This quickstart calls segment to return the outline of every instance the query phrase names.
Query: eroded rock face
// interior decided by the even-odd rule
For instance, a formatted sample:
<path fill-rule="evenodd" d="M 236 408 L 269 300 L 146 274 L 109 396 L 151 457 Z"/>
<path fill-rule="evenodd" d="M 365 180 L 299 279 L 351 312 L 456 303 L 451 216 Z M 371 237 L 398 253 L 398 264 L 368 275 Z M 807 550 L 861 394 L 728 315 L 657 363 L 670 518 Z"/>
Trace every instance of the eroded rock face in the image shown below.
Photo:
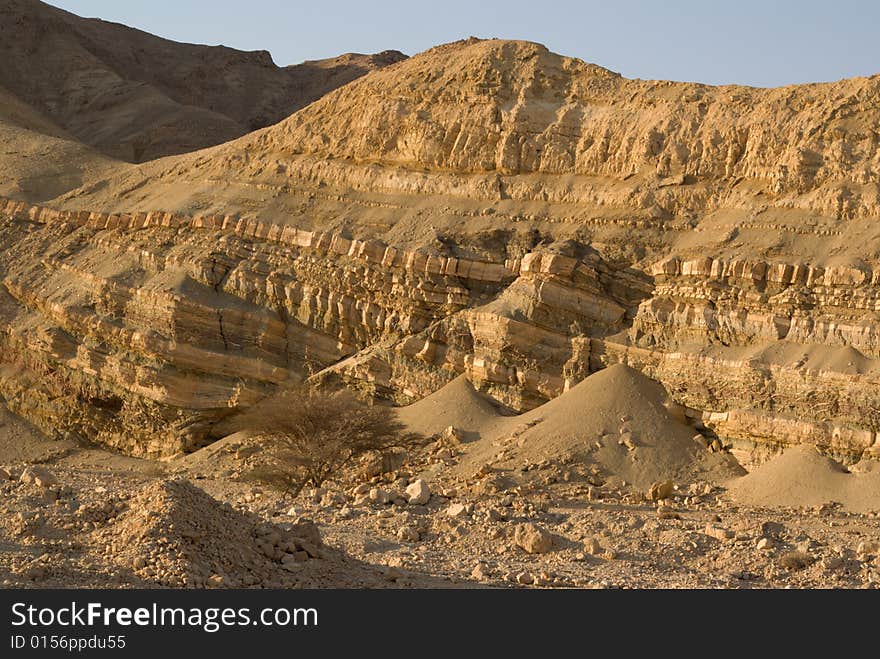
<path fill-rule="evenodd" d="M 357 236 L 382 234 L 420 246 L 447 231 L 523 223 L 551 226 L 555 237 L 588 237 L 635 253 L 634 262 L 647 254 L 658 260 L 669 255 L 780 258 L 793 246 L 805 254 L 836 246 L 849 257 L 874 260 L 875 222 L 880 206 L 876 180 L 879 79 L 875 77 L 773 89 L 630 80 L 595 65 L 549 52 L 542 45 L 521 41 L 471 40 L 437 47 L 344 86 L 266 130 L 210 150 L 128 170 L 98 186 L 87 186 L 58 201 L 68 207 L 121 211 L 202 209 L 206 212 L 254 211 L 273 219 L 295 216 L 301 226 L 358 226 Z"/>
<path fill-rule="evenodd" d="M 622 361 L 661 381 L 684 407 L 695 426 L 718 434 L 745 464 L 761 462 L 785 446 L 810 441 L 848 463 L 877 454 L 877 345 L 872 338 L 876 276 L 867 270 L 768 263 L 666 260 L 643 271 L 611 264 L 583 246 L 567 243 L 494 264 L 400 250 L 375 240 L 353 240 L 335 233 L 303 231 L 291 226 L 225 217 L 190 217 L 160 213 L 126 215 L 57 211 L 4 200 L 0 205 L 2 220 L 2 362 L 0 391 L 11 408 L 54 433 L 76 433 L 133 454 L 168 455 L 212 441 L 217 423 L 254 403 L 291 378 L 337 379 L 403 403 L 429 394 L 461 373 L 508 406 L 523 411 L 555 397 L 597 369 Z"/>
<path fill-rule="evenodd" d="M 8 403 L 49 431 L 80 433 L 131 453 L 167 454 L 194 448 L 208 440 L 211 426 L 239 407 L 248 406 L 285 381 L 322 368 L 366 346 L 415 334 L 514 278 L 515 264 L 478 263 L 405 252 L 374 242 L 351 241 L 335 234 L 306 232 L 277 225 L 236 223 L 220 218 L 186 218 L 164 214 L 128 216 L 60 212 L 3 201 L 2 336 L 3 369 L 0 386 Z"/>
<path fill-rule="evenodd" d="M 846 463 L 877 455 L 880 280 L 877 165 L 878 78 L 768 90 L 631 80 L 527 42 L 469 41 L 440 47 L 346 85 L 275 126 L 214 149 L 133 167 L 54 201 L 52 210 L 11 202 L 0 204 L 0 326 L 2 330 L 0 391 L 13 409 L 55 432 L 75 432 L 129 452 L 165 455 L 197 447 L 215 437 L 224 420 L 293 378 L 340 381 L 402 404 L 429 394 L 461 374 L 516 411 L 534 408 L 609 364 L 624 362 L 662 382 L 712 446 L 730 445 L 745 465 L 759 462 L 788 445 L 811 441 Z"/>

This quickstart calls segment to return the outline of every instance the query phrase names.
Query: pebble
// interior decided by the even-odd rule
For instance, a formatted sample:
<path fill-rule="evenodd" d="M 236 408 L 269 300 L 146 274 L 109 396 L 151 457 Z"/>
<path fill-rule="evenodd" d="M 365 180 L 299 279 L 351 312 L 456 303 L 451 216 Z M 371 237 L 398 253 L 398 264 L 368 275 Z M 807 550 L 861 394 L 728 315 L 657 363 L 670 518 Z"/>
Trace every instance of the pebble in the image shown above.
<path fill-rule="evenodd" d="M 534 582 L 534 578 L 530 573 L 526 572 L 520 572 L 516 574 L 515 579 L 516 583 L 524 585 L 529 585 Z"/>
<path fill-rule="evenodd" d="M 731 540 L 735 537 L 735 533 L 728 529 L 711 524 L 706 525 L 704 531 L 705 535 L 716 539 L 720 541 L 726 541 Z"/>

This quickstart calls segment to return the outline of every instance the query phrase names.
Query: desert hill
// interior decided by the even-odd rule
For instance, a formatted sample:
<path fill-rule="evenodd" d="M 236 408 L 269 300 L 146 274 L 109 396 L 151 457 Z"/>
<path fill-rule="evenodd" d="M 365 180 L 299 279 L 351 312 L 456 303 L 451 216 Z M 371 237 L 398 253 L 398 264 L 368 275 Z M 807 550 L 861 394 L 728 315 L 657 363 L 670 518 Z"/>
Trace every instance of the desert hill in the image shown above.
<path fill-rule="evenodd" d="M 125 168 L 125 164 L 99 153 L 81 142 L 0 86 L 0 194 L 11 197 L 42 201 L 53 198 L 66 191 Z"/>
<path fill-rule="evenodd" d="M 0 71 L 0 84 L 19 99 L 86 144 L 107 155 L 126 161 L 139 162 L 221 143 L 280 120 L 323 95 L 369 71 L 403 59 L 401 54 L 390 50 L 376 55 L 349 55 L 287 67 L 276 66 L 267 51 L 245 52 L 221 46 L 206 46 L 176 43 L 119 24 L 79 17 L 36 0 L 3 0 L 0 4 L 0 56 L 5 64 Z"/>
<path fill-rule="evenodd" d="M 880 208 L 880 193 L 873 173 L 878 153 L 875 131 L 879 119 L 880 77 L 769 89 L 626 79 L 598 66 L 555 54 L 532 42 L 472 39 L 434 48 L 393 67 L 377 71 L 339 89 L 277 125 L 213 149 L 130 171 L 97 188 L 84 188 L 61 202 L 71 207 L 107 210 L 198 209 L 207 212 L 258 214 L 265 219 L 294 218 L 297 223 L 375 233 L 421 246 L 443 237 L 509 228 L 521 219 L 560 238 L 576 236 L 615 246 L 623 258 L 657 258 L 670 252 L 697 255 L 711 247 L 718 256 L 769 255 L 792 251 L 812 263 L 828 263 L 844 247 L 849 261 L 873 259 L 877 230 L 870 220 Z M 633 245 L 632 227 L 641 229 Z"/>

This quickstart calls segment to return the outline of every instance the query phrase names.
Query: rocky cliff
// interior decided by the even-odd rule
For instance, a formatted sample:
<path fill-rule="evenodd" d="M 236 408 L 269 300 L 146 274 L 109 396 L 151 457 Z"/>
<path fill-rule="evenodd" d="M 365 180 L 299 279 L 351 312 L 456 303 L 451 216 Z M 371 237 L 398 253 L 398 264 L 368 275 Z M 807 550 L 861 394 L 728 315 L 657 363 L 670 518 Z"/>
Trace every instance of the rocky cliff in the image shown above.
<path fill-rule="evenodd" d="M 665 260 L 644 271 L 610 263 L 586 246 L 571 241 L 544 245 L 517 258 L 494 262 L 441 256 L 294 226 L 227 216 L 185 216 L 163 212 L 122 214 L 52 210 L 9 200 L 0 203 L 3 224 L 1 393 L 10 407 L 50 432 L 83 435 L 134 454 L 168 455 L 202 446 L 223 433 L 223 421 L 288 380 L 311 376 L 318 381 L 341 381 L 398 403 L 418 399 L 464 372 L 479 387 L 514 409 L 529 410 L 611 363 L 624 362 L 665 383 L 699 430 L 728 442 L 747 465 L 761 461 L 787 445 L 810 441 L 848 462 L 878 455 L 877 383 L 880 369 L 870 321 L 876 309 L 877 281 L 872 273 L 850 268 L 821 268 L 777 263 Z"/>
<path fill-rule="evenodd" d="M 1 392 L 12 408 L 49 430 L 80 434 L 130 452 L 166 455 L 196 448 L 223 433 L 225 420 L 291 378 L 352 385 L 385 400 L 407 402 L 427 395 L 461 374 L 513 410 L 532 409 L 611 363 L 625 362 L 665 384 L 697 431 L 730 445 L 743 464 L 754 465 L 788 445 L 810 442 L 847 463 L 880 456 L 880 345 L 876 328 L 880 297 L 878 149 L 880 77 L 771 90 L 631 80 L 527 42 L 471 40 L 441 47 L 354 81 L 272 127 L 210 150 L 137 166 L 59 197 L 45 208 L 9 201 L 2 205 Z"/>

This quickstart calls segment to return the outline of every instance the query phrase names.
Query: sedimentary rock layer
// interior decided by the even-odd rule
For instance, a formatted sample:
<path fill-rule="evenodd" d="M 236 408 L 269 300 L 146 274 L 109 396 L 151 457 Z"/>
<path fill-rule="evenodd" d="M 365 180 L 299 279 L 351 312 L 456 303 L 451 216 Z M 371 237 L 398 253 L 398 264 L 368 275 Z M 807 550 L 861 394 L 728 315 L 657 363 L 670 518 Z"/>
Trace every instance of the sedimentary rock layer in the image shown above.
<path fill-rule="evenodd" d="M 424 396 L 463 372 L 483 390 L 516 410 L 530 409 L 573 386 L 589 373 L 615 362 L 626 362 L 663 383 L 703 431 L 726 440 L 746 464 L 758 462 L 787 445 L 809 440 L 848 462 L 877 454 L 879 362 L 872 324 L 877 312 L 878 279 L 869 269 L 751 261 L 669 259 L 642 270 L 608 262 L 588 246 L 571 241 L 543 245 L 520 257 L 494 263 L 399 249 L 376 240 L 357 240 L 338 233 L 302 230 L 288 224 L 244 218 L 153 213 L 115 215 L 50 209 L 2 200 L 0 320 L 2 361 L 0 392 L 12 408 L 52 432 L 78 434 L 131 453 L 163 455 L 190 450 L 214 439 L 219 423 L 294 378 L 338 379 L 399 403 Z"/>

